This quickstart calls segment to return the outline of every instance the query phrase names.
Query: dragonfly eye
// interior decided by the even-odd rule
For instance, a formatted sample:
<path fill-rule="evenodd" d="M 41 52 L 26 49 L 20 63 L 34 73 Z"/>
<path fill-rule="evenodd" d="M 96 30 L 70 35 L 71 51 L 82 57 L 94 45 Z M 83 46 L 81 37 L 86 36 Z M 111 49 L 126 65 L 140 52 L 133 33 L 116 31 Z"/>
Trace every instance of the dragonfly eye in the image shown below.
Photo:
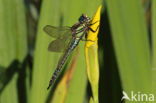
<path fill-rule="evenodd" d="M 86 19 L 86 18 L 83 14 L 79 19 L 80 24 L 81 23 L 84 23 Z"/>

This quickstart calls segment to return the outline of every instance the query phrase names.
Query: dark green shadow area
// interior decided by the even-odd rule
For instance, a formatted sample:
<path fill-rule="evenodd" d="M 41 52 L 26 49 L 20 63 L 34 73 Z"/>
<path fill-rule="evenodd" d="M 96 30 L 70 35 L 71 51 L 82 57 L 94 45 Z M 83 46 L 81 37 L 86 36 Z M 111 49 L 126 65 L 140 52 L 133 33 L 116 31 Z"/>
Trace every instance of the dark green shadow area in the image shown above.
<path fill-rule="evenodd" d="M 7 68 L 0 66 L 0 95 L 2 93 L 6 86 L 11 80 L 14 75 L 18 70 L 19 63 L 18 60 L 14 60 Z"/>
<path fill-rule="evenodd" d="M 31 88 L 32 76 L 32 57 L 29 55 L 27 55 L 22 63 L 21 64 L 18 60 L 14 60 L 7 68 L 0 66 L 0 94 L 4 91 L 7 85 L 9 85 L 9 83 L 12 79 L 15 74 L 18 74 L 17 83 L 17 87 L 18 99 L 19 103 L 27 103 L 27 93 L 26 89 L 27 91 L 26 84 L 26 71 L 29 67 L 29 76 L 30 86 Z"/>
<path fill-rule="evenodd" d="M 108 17 L 107 10 L 105 10 L 102 14 L 101 16 L 100 29 L 98 36 L 99 40 L 98 42 L 99 50 L 99 62 L 100 72 L 99 89 L 99 103 L 120 103 L 121 101 L 122 92 L 122 88 L 120 79 L 118 70 L 117 63 L 115 55 L 115 53 L 112 40 L 110 27 Z"/>
<path fill-rule="evenodd" d="M 19 103 L 27 103 L 27 99 L 28 101 L 27 96 L 27 90 L 28 90 L 26 86 L 27 86 L 26 81 L 27 78 L 29 78 L 29 84 L 31 85 L 29 85 L 31 88 L 32 80 L 32 66 L 33 68 L 32 63 L 33 65 L 32 61 L 33 61 L 31 56 L 29 55 L 28 54 L 22 63 L 21 63 L 19 68 L 18 71 L 17 87 L 18 89 L 18 97 Z M 30 77 L 27 77 L 27 69 L 29 69 L 29 73 L 28 73 Z"/>

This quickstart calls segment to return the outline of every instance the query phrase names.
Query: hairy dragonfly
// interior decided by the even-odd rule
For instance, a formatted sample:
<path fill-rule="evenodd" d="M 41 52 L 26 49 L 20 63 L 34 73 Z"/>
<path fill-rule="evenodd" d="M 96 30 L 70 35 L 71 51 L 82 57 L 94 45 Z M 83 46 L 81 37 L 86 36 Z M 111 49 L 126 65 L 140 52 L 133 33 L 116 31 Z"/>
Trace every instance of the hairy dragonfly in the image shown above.
<path fill-rule="evenodd" d="M 80 16 L 78 22 L 71 27 L 66 26 L 64 27 L 56 27 L 48 25 L 45 26 L 43 30 L 50 36 L 54 38 L 57 38 L 49 44 L 48 50 L 54 52 L 64 52 L 60 59 L 59 60 L 57 67 L 53 75 L 52 76 L 47 89 L 49 89 L 51 85 L 52 85 L 61 69 L 65 62 L 67 58 L 70 54 L 75 48 L 79 43 L 81 39 L 82 41 L 84 36 L 87 37 L 87 34 L 90 29 L 93 32 L 96 32 L 98 28 L 97 27 L 95 31 L 89 27 L 94 24 L 91 24 L 91 19 L 85 15 L 81 15 L 83 16 Z M 78 34 L 81 34 L 79 37 Z M 95 21 L 94 25 L 96 23 Z"/>

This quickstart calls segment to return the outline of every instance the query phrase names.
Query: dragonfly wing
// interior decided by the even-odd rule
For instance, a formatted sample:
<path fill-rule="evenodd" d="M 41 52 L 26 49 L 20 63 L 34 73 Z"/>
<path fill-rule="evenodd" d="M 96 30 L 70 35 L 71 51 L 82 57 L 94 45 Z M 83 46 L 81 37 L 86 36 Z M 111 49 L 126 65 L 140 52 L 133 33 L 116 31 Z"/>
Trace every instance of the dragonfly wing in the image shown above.
<path fill-rule="evenodd" d="M 49 36 L 56 38 L 58 38 L 62 36 L 67 35 L 66 33 L 70 31 L 71 33 L 71 27 L 66 26 L 62 27 L 55 27 L 50 25 L 46 25 L 43 29 Z"/>
<path fill-rule="evenodd" d="M 64 36 L 66 37 L 55 39 L 57 40 L 52 41 L 49 45 L 48 50 L 54 52 L 63 52 L 67 47 L 68 49 L 68 45 L 72 37 L 73 36 Z"/>
<path fill-rule="evenodd" d="M 63 52 L 64 48 L 63 49 L 64 45 L 64 42 L 61 41 L 61 39 L 57 39 L 53 41 L 49 44 L 48 50 L 50 51 L 57 52 Z"/>

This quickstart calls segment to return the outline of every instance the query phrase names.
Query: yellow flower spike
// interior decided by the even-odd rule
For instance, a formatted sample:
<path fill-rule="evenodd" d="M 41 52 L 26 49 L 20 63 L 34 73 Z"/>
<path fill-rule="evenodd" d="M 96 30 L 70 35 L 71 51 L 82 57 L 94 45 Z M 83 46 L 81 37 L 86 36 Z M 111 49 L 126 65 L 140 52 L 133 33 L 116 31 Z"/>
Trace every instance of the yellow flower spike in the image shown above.
<path fill-rule="evenodd" d="M 97 11 L 94 16 L 91 23 L 94 24 L 90 27 L 95 31 L 97 32 L 95 32 L 89 31 L 88 34 L 87 40 L 90 40 L 86 42 L 85 49 L 85 55 L 86 59 L 87 71 L 88 78 L 91 85 L 91 86 L 93 97 L 90 98 L 90 103 L 98 103 L 98 95 L 99 79 L 99 71 L 98 56 L 98 47 L 97 43 L 98 39 L 97 37 L 99 29 L 100 21 L 100 17 L 101 7 L 103 6 L 99 6 L 99 9 L 98 7 Z"/>
<path fill-rule="evenodd" d="M 92 28 L 95 32 L 89 31 L 88 34 L 87 40 L 91 40 L 91 41 L 87 41 L 86 43 L 86 47 L 89 47 L 95 43 L 92 41 L 97 41 L 99 39 L 97 37 L 99 29 L 100 21 L 100 17 L 101 7 L 103 6 L 100 5 L 97 10 L 97 11 L 94 16 L 91 23 L 92 24 L 94 25 L 91 25 L 91 29 Z M 97 28 L 97 31 L 96 31 L 96 30 Z"/>

